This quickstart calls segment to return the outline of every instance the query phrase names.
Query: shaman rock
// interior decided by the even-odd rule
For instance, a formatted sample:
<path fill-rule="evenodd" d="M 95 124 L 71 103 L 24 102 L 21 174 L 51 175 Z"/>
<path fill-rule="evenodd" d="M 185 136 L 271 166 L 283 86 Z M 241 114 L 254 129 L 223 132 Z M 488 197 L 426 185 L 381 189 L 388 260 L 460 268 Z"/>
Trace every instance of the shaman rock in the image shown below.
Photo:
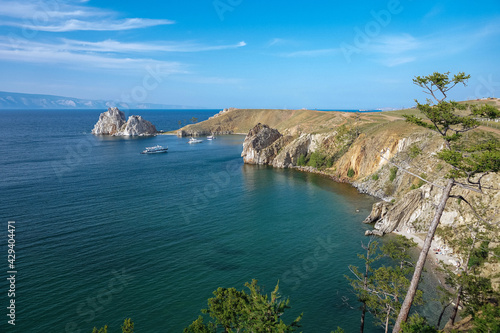
<path fill-rule="evenodd" d="M 131 115 L 127 121 L 125 119 L 125 114 L 116 107 L 108 108 L 108 112 L 101 113 L 98 121 L 95 125 L 91 134 L 98 135 L 127 136 L 145 136 L 156 135 L 157 131 L 154 125 L 140 116 Z"/>

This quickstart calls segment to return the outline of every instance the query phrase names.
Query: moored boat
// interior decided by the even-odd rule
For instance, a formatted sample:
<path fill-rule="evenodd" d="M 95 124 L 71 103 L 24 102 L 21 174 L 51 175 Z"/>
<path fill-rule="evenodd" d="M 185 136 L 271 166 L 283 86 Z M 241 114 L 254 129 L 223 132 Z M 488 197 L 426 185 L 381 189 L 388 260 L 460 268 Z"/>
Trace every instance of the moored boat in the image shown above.
<path fill-rule="evenodd" d="M 143 154 L 150 154 L 161 153 L 165 153 L 168 151 L 168 147 L 164 147 L 160 145 L 155 145 L 157 146 L 148 147 L 144 148 L 146 149 L 140 153 Z"/>
<path fill-rule="evenodd" d="M 203 140 L 196 139 L 193 137 L 187 142 L 191 144 L 197 143 L 201 143 Z"/>
<path fill-rule="evenodd" d="M 216 137 L 212 135 L 208 135 L 210 136 L 207 136 L 207 140 L 211 140 L 216 139 Z"/>

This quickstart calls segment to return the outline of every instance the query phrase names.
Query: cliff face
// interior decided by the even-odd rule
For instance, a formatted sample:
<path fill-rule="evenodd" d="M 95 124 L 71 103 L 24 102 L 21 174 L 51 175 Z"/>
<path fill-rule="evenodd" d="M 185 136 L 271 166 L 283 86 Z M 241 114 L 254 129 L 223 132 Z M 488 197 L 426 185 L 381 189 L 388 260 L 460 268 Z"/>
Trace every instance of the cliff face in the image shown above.
<path fill-rule="evenodd" d="M 98 121 L 95 125 L 91 134 L 98 135 L 127 136 L 145 136 L 156 135 L 157 131 L 154 125 L 140 116 L 131 115 L 127 121 L 125 119 L 125 114 L 117 108 L 108 108 L 108 112 L 101 113 Z"/>
<path fill-rule="evenodd" d="M 295 137 L 281 135 L 278 131 L 261 124 L 254 127 L 246 137 L 242 154 L 245 163 L 266 164 L 281 168 L 297 168 L 301 170 L 320 173 L 341 181 L 349 182 L 361 192 L 384 199 L 374 205 L 372 212 L 363 222 L 374 224 L 374 230 L 370 233 L 381 236 L 394 231 L 410 233 L 422 233 L 427 231 L 441 197 L 442 190 L 438 187 L 426 183 L 417 177 L 421 177 L 443 187 L 447 181 L 442 177 L 447 171 L 447 166 L 435 156 L 444 147 L 439 137 L 431 132 L 410 125 L 402 121 L 394 121 L 383 126 L 374 127 L 359 134 L 350 135 L 340 128 L 328 133 L 318 134 L 303 133 Z M 464 196 L 477 207 L 482 207 L 481 214 L 487 221 L 500 221 L 500 191 L 484 189 L 482 195 L 456 186 L 452 194 Z M 477 220 L 473 212 L 465 203 L 450 198 L 441 219 L 440 228 L 470 224 Z M 319 170 L 310 166 L 304 167 L 296 167 L 299 156 L 308 156 L 317 151 L 333 159 L 332 167 Z M 482 179 L 488 184 L 500 184 L 500 174 L 489 174 Z M 444 238 L 435 235 L 435 239 L 438 244 L 446 245 Z M 498 268 L 498 264 L 490 269 L 494 273 Z M 355 173 L 349 176 L 349 169 Z M 406 171 L 393 166 L 403 167 Z"/>
<path fill-rule="evenodd" d="M 248 133 L 243 144 L 243 151 L 241 155 L 245 163 L 252 164 L 265 164 L 280 168 L 289 168 L 297 166 L 297 163 L 300 156 L 306 156 L 320 149 L 325 142 L 333 135 L 329 134 L 303 134 L 298 137 L 280 134 L 278 130 L 270 128 L 271 127 L 259 123 L 253 128 Z"/>
<path fill-rule="evenodd" d="M 289 138 L 287 137 L 283 137 L 278 130 L 269 128 L 267 125 L 263 125 L 259 123 L 253 128 L 248 133 L 243 144 L 243 150 L 241 155 L 245 163 L 250 164 L 271 164 L 274 159 L 277 155 L 280 149 L 288 144 Z"/>

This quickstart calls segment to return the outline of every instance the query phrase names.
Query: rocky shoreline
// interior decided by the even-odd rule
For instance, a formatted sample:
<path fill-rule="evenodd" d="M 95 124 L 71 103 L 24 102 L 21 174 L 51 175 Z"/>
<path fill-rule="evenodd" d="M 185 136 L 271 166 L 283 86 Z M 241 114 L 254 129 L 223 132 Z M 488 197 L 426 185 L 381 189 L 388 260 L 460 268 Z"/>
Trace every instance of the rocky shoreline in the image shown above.
<path fill-rule="evenodd" d="M 348 183 L 355 187 L 358 191 L 380 199 L 374 206 L 371 215 L 364 221 L 374 225 L 372 233 L 379 236 L 390 233 L 404 232 L 407 236 L 426 233 L 442 194 L 441 188 L 447 180 L 443 178 L 449 167 L 435 156 L 443 148 L 442 139 L 435 133 L 408 123 L 397 113 L 387 112 L 367 115 L 342 112 L 327 112 L 307 110 L 260 110 L 231 108 L 208 120 L 187 126 L 177 131 L 177 136 L 196 136 L 214 134 L 232 134 L 246 132 L 242 154 L 245 163 L 269 165 L 278 168 L 292 168 L 299 171 L 320 174 L 337 182 Z M 490 219 L 498 221 L 500 208 L 500 192 L 486 189 L 480 194 L 456 187 L 454 194 L 464 196 L 483 209 L 482 213 Z M 473 223 L 476 218 L 472 210 L 458 200 L 449 200 L 441 219 L 440 229 L 453 228 Z M 447 238 L 451 241 L 454 237 L 453 233 L 435 237 L 433 248 L 448 248 Z M 496 263 L 486 269 L 494 284 L 500 288 L 500 278 L 493 277 L 500 271 L 500 266 Z M 450 258 L 442 257 L 448 264 L 451 259 L 456 266 L 463 265 L 460 252 L 450 253 Z M 500 174 L 489 174 L 482 179 L 488 184 L 500 184 Z"/>
<path fill-rule="evenodd" d="M 360 135 L 330 167 L 322 170 L 311 166 L 300 166 L 298 161 L 301 156 L 310 156 L 316 152 L 326 153 L 325 146 L 334 146 L 334 140 L 338 133 L 313 134 L 302 134 L 297 136 L 283 135 L 275 129 L 259 123 L 250 130 L 243 143 L 242 157 L 245 163 L 254 164 L 269 165 L 280 168 L 292 168 L 296 170 L 323 175 L 337 182 L 349 183 L 363 193 L 382 199 L 382 201 L 374 204 L 371 214 L 365 219 L 363 223 L 374 224 L 374 229 L 365 234 L 380 236 L 390 233 L 401 234 L 415 240 L 421 249 L 423 241 L 418 235 L 425 234 L 441 196 L 441 189 L 433 185 L 420 182 L 418 178 L 394 168 L 387 160 L 407 167 L 416 162 L 423 176 L 438 184 L 444 180 L 431 176 L 432 170 L 441 168 L 434 152 L 439 151 L 440 146 L 432 136 L 416 132 L 397 138 L 388 139 L 374 133 L 372 138 Z M 430 256 L 432 265 L 453 265 L 458 269 L 463 263 L 459 253 L 454 252 L 442 237 L 435 236 L 431 250 L 435 250 Z M 441 219 L 441 226 L 448 226 L 469 223 L 475 218 L 472 212 L 455 201 L 450 201 Z M 500 194 L 486 191 L 482 196 L 463 189 L 456 189 L 457 194 L 472 198 L 486 207 L 500 207 Z M 486 175 L 488 183 L 500 183 L 499 174 Z M 412 147 L 419 147 L 421 155 L 410 158 Z M 380 157 L 382 151 L 386 156 Z"/>

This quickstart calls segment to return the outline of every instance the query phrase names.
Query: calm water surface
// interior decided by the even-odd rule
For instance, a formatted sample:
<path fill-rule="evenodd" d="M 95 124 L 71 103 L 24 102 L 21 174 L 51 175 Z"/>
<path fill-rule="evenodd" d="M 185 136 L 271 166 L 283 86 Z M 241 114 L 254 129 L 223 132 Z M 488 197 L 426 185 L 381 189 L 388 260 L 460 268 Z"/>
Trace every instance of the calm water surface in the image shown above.
<path fill-rule="evenodd" d="M 5 312 L 0 324 L 1 332 L 90 332 L 93 326 L 111 325 L 111 332 L 118 332 L 124 318 L 133 317 L 137 332 L 180 332 L 196 318 L 213 291 L 220 286 L 242 289 L 245 282 L 255 278 L 270 293 L 279 279 L 282 295 L 292 298 L 289 319 L 304 311 L 303 332 L 329 332 L 340 325 L 349 332 L 358 329 L 359 312 L 351 308 L 358 306 L 344 278 L 349 264 L 360 264 L 356 256 L 366 228 L 361 222 L 368 214 L 374 199 L 344 184 L 337 184 L 320 176 L 292 171 L 244 165 L 240 156 L 244 136 L 226 136 L 194 145 L 187 144 L 188 139 L 169 136 L 130 139 L 94 137 L 90 132 L 101 111 L 0 111 L 0 222 L 4 230 L 9 220 L 16 221 L 16 267 L 18 271 L 16 283 L 16 327 L 7 326 Z M 184 110 L 180 111 L 135 111 L 162 130 L 176 129 L 178 120 L 191 118 L 206 119 L 219 110 Z M 168 154 L 140 155 L 144 147 L 158 144 L 169 146 Z M 5 230 L 1 242 L 1 253 L 7 254 Z M 2 295 L 2 309 L 7 306 L 8 298 Z M 5 291 L 9 287 L 3 278 L 0 287 Z"/>

